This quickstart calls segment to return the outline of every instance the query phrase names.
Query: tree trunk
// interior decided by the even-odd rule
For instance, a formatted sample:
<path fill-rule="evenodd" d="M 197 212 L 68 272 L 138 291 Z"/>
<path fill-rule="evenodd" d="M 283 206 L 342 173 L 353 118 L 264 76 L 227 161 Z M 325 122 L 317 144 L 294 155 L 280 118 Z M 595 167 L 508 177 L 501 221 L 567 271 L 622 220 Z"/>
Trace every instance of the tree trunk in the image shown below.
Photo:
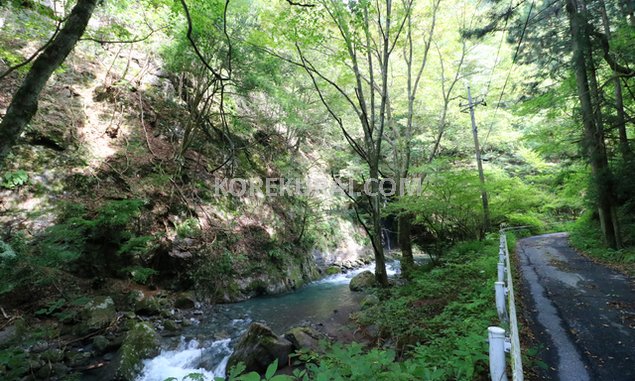
<path fill-rule="evenodd" d="M 408 214 L 401 214 L 398 218 L 398 242 L 402 253 L 401 266 L 402 273 L 405 278 L 409 278 L 414 268 L 414 261 L 412 249 L 411 232 L 411 222 L 412 216 Z"/>
<path fill-rule="evenodd" d="M 619 236 L 619 230 L 616 219 L 616 213 L 610 183 L 611 175 L 603 139 L 603 132 L 598 126 L 591 96 L 593 90 L 589 84 L 589 77 L 588 66 L 593 64 L 587 61 L 588 57 L 586 53 L 590 47 L 590 41 L 587 34 L 586 21 L 579 12 L 577 0 L 568 0 L 566 6 L 569 17 L 573 47 L 573 62 L 585 133 L 584 138 L 584 147 L 587 151 L 597 193 L 597 203 L 601 227 L 606 244 L 612 248 L 620 247 Z"/>
<path fill-rule="evenodd" d="M 39 95 L 52 74 L 64 61 L 84 32 L 98 0 L 78 0 L 62 29 L 52 42 L 34 62 L 20 87 L 14 96 L 5 116 L 0 124 L 0 168 L 4 163 L 4 161 L 26 126 L 37 112 Z"/>
<path fill-rule="evenodd" d="M 615 104 L 617 118 L 616 122 L 619 134 L 619 145 L 621 154 L 624 161 L 631 161 L 633 157 L 632 151 L 629 144 L 626 128 L 626 116 L 624 106 L 621 79 L 616 75 L 613 79 L 614 86 Z M 604 0 L 599 1 L 604 31 L 608 42 L 610 43 L 611 37 L 610 24 Z"/>
<path fill-rule="evenodd" d="M 375 179 L 371 183 L 371 192 L 370 199 L 371 203 L 372 233 L 371 239 L 373 242 L 373 246 L 375 257 L 375 277 L 378 284 L 383 287 L 388 286 L 388 281 L 385 263 L 385 258 L 382 241 L 381 207 L 381 195 L 379 192 L 379 173 L 377 164 L 370 167 L 371 179 Z"/>

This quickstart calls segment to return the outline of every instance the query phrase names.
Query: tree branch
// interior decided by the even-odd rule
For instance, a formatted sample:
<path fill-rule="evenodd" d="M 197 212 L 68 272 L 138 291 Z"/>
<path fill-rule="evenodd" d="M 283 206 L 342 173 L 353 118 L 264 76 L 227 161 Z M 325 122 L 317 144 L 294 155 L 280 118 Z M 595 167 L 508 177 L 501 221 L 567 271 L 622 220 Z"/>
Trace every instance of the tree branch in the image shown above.
<path fill-rule="evenodd" d="M 286 0 L 287 2 L 288 3 L 293 6 L 308 7 L 315 7 L 315 4 L 300 3 L 292 1 L 293 0 Z"/>
<path fill-rule="evenodd" d="M 40 53 L 46 49 L 52 42 L 58 34 L 64 21 L 63 19 L 56 24 L 56 29 L 52 35 L 46 43 L 35 51 L 31 56 L 21 63 L 20 63 L 8 68 L 5 72 L 0 75 L 0 80 L 1 80 L 16 70 L 28 64 L 38 57 Z"/>

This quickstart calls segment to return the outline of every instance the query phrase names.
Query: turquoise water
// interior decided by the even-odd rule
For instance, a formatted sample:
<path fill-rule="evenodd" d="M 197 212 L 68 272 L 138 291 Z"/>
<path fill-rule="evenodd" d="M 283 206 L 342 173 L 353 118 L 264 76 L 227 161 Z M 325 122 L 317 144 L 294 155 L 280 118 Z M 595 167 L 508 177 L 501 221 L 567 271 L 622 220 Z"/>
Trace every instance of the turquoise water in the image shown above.
<path fill-rule="evenodd" d="M 192 326 L 185 329 L 181 337 L 166 341 L 164 349 L 158 357 L 144 361 L 144 369 L 137 381 L 162 381 L 169 377 L 181 378 L 193 372 L 202 373 L 208 380 L 214 377 L 224 377 L 227 360 L 231 354 L 234 343 L 253 321 L 263 322 L 280 335 L 289 328 L 307 321 L 319 322 L 328 319 L 335 310 L 358 303 L 361 295 L 350 291 L 347 285 L 353 276 L 364 270 L 373 270 L 374 264 L 343 274 L 334 275 L 312 283 L 296 291 L 282 295 L 259 297 L 241 303 L 213 306 L 198 319 L 194 319 Z M 388 275 L 395 275 L 399 270 L 398 261 L 388 265 Z"/>

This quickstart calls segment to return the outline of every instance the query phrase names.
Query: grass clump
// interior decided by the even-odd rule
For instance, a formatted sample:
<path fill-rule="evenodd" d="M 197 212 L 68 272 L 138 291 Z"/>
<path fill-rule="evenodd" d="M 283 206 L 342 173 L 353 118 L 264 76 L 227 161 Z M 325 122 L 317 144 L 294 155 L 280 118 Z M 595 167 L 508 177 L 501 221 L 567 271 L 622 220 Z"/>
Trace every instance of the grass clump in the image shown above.
<path fill-rule="evenodd" d="M 624 247 L 618 250 L 607 248 L 603 241 L 602 236 L 601 229 L 598 222 L 592 218 L 592 213 L 586 213 L 579 219 L 570 225 L 570 243 L 578 250 L 604 263 L 615 265 L 623 271 L 631 275 L 635 275 L 635 245 L 633 245 L 635 236 L 635 224 L 624 224 L 622 227 L 622 233 L 624 240 Z"/>

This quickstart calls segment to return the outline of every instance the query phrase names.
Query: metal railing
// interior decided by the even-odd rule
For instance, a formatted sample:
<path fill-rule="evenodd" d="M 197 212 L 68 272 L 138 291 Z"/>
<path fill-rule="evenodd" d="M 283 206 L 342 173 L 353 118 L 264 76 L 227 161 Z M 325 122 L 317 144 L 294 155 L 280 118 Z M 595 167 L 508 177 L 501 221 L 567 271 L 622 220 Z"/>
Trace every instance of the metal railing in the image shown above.
<path fill-rule="evenodd" d="M 490 372 L 492 381 L 507 381 L 506 353 L 510 352 L 512 381 L 523 381 L 523 376 L 521 352 L 515 303 L 511 265 L 506 233 L 507 231 L 525 228 L 524 226 L 500 229 L 500 246 L 497 281 L 495 283 L 496 308 L 501 325 L 505 326 L 509 331 L 497 326 L 488 327 L 489 356 Z"/>

